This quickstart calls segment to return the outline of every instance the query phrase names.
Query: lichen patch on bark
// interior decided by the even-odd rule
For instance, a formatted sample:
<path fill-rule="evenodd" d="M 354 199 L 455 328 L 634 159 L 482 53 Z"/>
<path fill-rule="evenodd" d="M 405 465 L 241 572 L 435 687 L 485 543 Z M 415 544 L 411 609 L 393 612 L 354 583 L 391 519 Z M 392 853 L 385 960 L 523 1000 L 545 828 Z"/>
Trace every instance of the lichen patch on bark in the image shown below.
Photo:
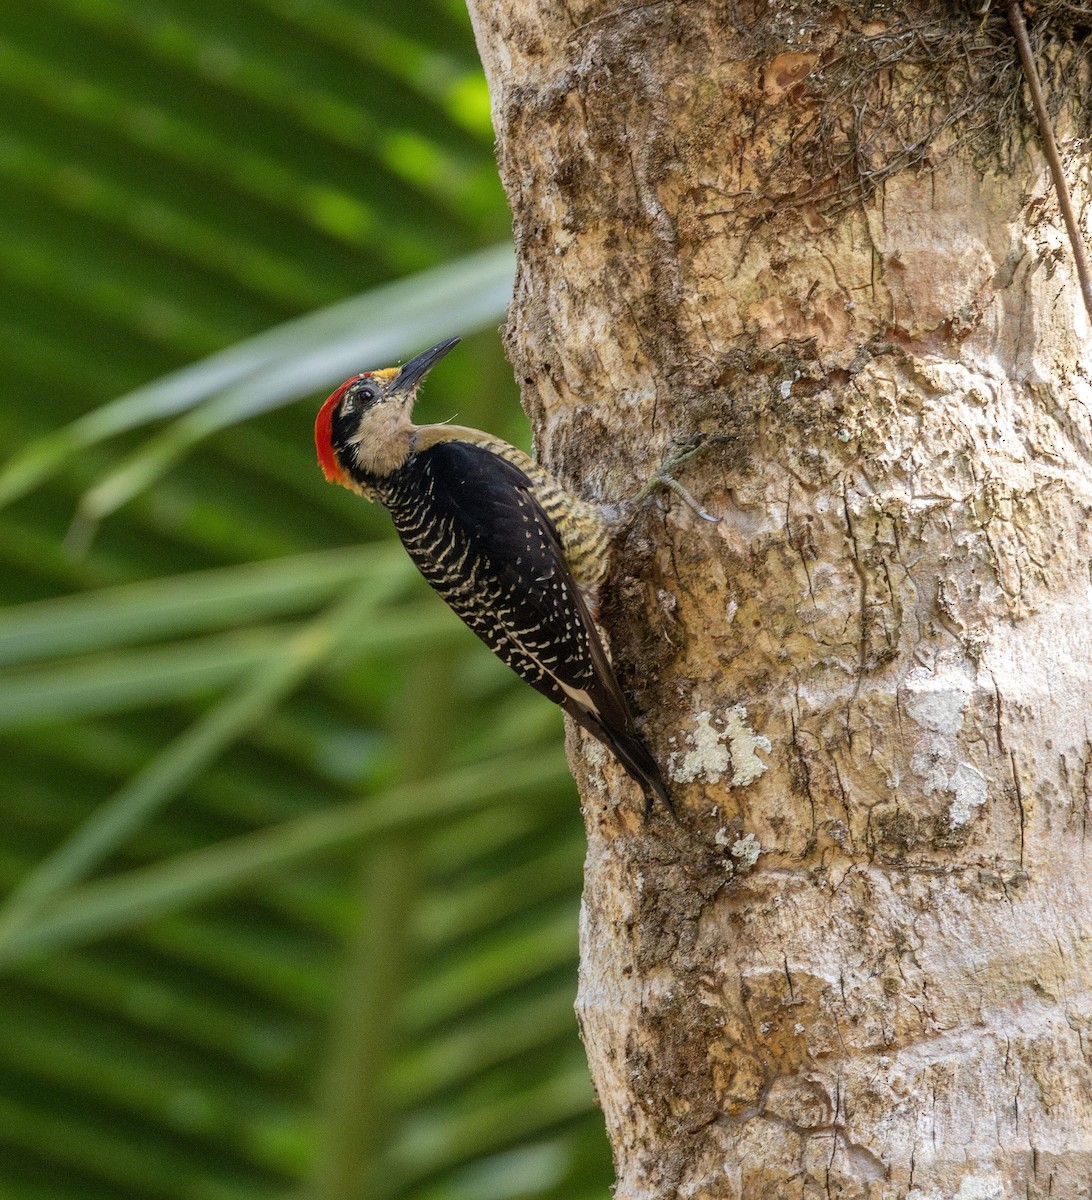
<path fill-rule="evenodd" d="M 767 764 L 758 754 L 759 750 L 770 753 L 772 749 L 769 739 L 756 733 L 749 724 L 746 710 L 741 704 L 729 707 L 721 719 L 723 730 L 717 730 L 711 711 L 696 713 L 688 739 L 692 744 L 689 750 L 671 755 L 670 778 L 677 783 L 690 783 L 700 780 L 707 783 L 716 783 L 728 776 L 732 786 L 745 786 L 755 781 L 767 768 Z"/>

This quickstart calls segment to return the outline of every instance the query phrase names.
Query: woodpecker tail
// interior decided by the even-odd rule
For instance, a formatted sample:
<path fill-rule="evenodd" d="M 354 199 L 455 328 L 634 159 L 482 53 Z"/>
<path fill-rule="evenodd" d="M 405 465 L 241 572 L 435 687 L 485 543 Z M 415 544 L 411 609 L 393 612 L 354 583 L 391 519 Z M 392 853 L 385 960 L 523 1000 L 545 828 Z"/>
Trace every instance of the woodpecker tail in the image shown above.
<path fill-rule="evenodd" d="M 638 735 L 630 733 L 619 735 L 613 733 L 603 739 L 627 771 L 640 785 L 645 795 L 645 818 L 649 817 L 656 799 L 660 800 L 670 817 L 677 823 L 678 818 L 659 767 L 645 743 Z"/>
<path fill-rule="evenodd" d="M 642 738 L 633 730 L 608 729 L 585 710 L 575 705 L 562 705 L 577 722 L 610 750 L 631 777 L 639 783 L 645 796 L 645 817 L 648 818 L 657 799 L 661 802 L 671 818 L 678 823 L 678 818 L 659 767 Z"/>

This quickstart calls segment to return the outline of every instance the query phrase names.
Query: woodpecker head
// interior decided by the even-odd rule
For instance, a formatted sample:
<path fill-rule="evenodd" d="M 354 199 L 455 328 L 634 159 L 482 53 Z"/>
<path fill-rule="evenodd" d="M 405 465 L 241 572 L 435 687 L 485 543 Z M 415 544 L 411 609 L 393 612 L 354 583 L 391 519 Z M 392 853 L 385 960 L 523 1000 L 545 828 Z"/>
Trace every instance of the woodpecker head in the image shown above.
<path fill-rule="evenodd" d="M 410 418 L 417 391 L 428 371 L 462 339 L 454 336 L 417 355 L 400 368 L 391 368 L 362 373 L 349 379 L 333 392 L 323 404 L 316 418 L 315 437 L 319 463 L 327 480 L 358 490 L 367 483 L 360 475 L 381 478 L 399 469 L 411 452 L 414 427 Z"/>

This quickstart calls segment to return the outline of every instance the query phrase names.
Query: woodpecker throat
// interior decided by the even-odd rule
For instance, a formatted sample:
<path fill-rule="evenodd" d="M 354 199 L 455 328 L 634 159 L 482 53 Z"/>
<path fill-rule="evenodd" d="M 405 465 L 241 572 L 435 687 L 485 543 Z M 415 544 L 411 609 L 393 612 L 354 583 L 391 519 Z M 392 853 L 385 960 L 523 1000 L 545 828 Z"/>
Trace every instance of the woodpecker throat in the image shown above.
<path fill-rule="evenodd" d="M 318 413 L 314 431 L 319 462 L 326 478 L 387 507 L 405 549 L 429 584 L 498 657 L 608 747 L 644 791 L 648 811 L 656 797 L 674 814 L 661 772 L 636 727 L 583 594 L 597 586 L 608 568 L 609 532 L 601 509 L 570 494 L 543 468 L 517 448 L 484 432 L 454 425 L 413 425 L 411 417 L 415 395 L 428 371 L 461 340 L 453 337 L 423 352 L 401 367 L 367 372 L 350 378 L 331 394 Z"/>

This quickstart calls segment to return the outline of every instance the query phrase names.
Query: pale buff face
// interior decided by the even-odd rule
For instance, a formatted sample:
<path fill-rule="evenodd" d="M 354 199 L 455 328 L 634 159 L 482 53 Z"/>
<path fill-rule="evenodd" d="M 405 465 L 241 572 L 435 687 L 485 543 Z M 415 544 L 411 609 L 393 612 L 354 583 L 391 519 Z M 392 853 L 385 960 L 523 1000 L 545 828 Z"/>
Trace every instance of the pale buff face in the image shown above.
<path fill-rule="evenodd" d="M 357 467 L 368 474 L 382 477 L 393 473 L 403 464 L 411 451 L 415 427 L 412 423 L 411 416 L 415 394 L 393 396 L 389 399 L 381 398 L 362 413 L 356 432 L 347 440 L 346 447 L 348 453 L 353 455 Z"/>

